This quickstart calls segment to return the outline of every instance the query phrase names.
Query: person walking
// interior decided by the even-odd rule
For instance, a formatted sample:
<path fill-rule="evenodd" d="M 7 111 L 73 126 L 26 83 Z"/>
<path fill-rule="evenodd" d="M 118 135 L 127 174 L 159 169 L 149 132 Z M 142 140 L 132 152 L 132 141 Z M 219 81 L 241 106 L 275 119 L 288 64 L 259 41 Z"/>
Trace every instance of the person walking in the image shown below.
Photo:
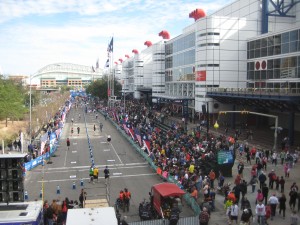
<path fill-rule="evenodd" d="M 93 182 L 94 183 L 93 179 L 94 181 L 94 172 L 93 171 L 94 169 L 92 165 L 89 170 L 89 174 L 90 178 L 89 183 Z"/>
<path fill-rule="evenodd" d="M 271 209 L 271 219 L 272 221 L 275 216 L 276 212 L 276 208 L 279 203 L 278 199 L 275 193 L 273 193 L 273 194 L 269 199 L 268 201 L 270 205 Z"/>
<path fill-rule="evenodd" d="M 72 126 L 71 131 L 71 136 L 73 136 L 74 130 Z"/>
<path fill-rule="evenodd" d="M 199 225 L 208 225 L 208 224 L 210 217 L 210 216 L 206 207 L 203 207 L 203 209 L 201 213 L 199 215 Z"/>
<path fill-rule="evenodd" d="M 67 146 L 67 150 L 71 149 L 70 148 L 70 139 L 68 137 L 66 141 Z"/>
<path fill-rule="evenodd" d="M 293 210 L 295 210 L 295 207 L 298 193 L 297 192 L 295 188 L 292 188 L 290 192 L 289 193 L 290 198 L 289 203 L 290 208 Z"/>
<path fill-rule="evenodd" d="M 290 217 L 290 224 L 293 225 L 298 225 L 299 223 L 298 224 L 299 220 L 299 216 L 298 216 L 296 211 L 294 209 Z"/>
<path fill-rule="evenodd" d="M 80 127 L 78 125 L 77 129 L 78 137 L 80 133 Z"/>
<path fill-rule="evenodd" d="M 102 133 L 103 126 L 102 122 L 101 124 L 100 122 L 100 130 Z"/>
<path fill-rule="evenodd" d="M 282 175 L 279 181 L 280 187 L 280 192 L 283 193 L 284 192 L 285 180 Z"/>
<path fill-rule="evenodd" d="M 280 215 L 282 211 L 283 214 L 283 218 L 285 218 L 286 204 L 286 198 L 284 193 L 282 193 L 281 197 L 279 199 L 279 215 Z"/>
<path fill-rule="evenodd" d="M 265 203 L 265 205 L 267 205 L 268 197 L 269 188 L 268 188 L 266 184 L 265 183 L 262 189 L 262 193 L 264 197 Z"/>
<path fill-rule="evenodd" d="M 72 126 L 73 126 L 74 120 L 74 118 L 71 119 Z"/>
<path fill-rule="evenodd" d="M 129 212 L 130 201 L 131 199 L 131 195 L 130 190 L 129 192 L 127 188 L 124 188 L 124 213 L 127 209 L 127 212 Z"/>
<path fill-rule="evenodd" d="M 237 203 L 234 203 L 230 208 L 230 223 L 228 224 L 232 224 L 232 221 L 236 221 L 236 225 L 238 222 L 239 208 Z"/>
<path fill-rule="evenodd" d="M 260 225 L 265 225 L 265 214 L 266 216 L 265 206 L 261 200 L 256 206 L 255 211 L 255 212 L 257 219 L 257 223 Z"/>
<path fill-rule="evenodd" d="M 109 182 L 109 175 L 110 177 L 108 166 L 106 166 L 104 170 L 104 174 L 105 182 L 106 186 Z"/>
<path fill-rule="evenodd" d="M 94 123 L 93 128 L 95 134 L 96 129 L 96 125 Z"/>

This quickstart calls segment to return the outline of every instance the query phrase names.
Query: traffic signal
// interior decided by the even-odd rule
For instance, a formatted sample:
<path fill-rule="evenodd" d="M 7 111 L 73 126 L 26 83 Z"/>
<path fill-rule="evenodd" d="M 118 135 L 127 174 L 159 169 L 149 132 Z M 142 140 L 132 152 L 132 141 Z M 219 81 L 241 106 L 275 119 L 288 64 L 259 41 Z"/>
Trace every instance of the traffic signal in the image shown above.
<path fill-rule="evenodd" d="M 14 155 L 1 155 L 0 158 L 0 203 L 19 202 L 23 202 L 24 200 L 24 191 L 23 170 L 23 166 L 25 154 L 16 154 Z"/>

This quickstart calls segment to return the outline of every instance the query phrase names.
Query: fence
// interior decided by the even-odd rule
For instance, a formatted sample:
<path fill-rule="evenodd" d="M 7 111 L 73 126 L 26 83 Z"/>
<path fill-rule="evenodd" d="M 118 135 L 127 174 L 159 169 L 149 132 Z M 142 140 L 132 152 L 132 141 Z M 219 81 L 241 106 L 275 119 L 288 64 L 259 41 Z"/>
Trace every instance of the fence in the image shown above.
<path fill-rule="evenodd" d="M 130 222 L 129 225 L 168 225 L 170 224 L 168 220 L 164 219 L 160 219 L 158 220 L 150 220 L 146 221 Z M 193 216 L 195 217 L 188 217 L 180 218 L 177 224 L 178 225 L 199 225 L 199 220 L 198 216 Z"/>

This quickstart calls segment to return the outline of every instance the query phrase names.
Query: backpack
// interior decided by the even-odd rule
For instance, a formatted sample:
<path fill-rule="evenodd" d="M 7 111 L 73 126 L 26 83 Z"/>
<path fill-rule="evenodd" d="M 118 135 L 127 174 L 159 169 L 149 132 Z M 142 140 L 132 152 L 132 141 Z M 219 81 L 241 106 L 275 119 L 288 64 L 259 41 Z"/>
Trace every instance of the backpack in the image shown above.
<path fill-rule="evenodd" d="M 273 175 L 272 173 L 272 177 L 271 175 L 273 181 L 275 181 L 277 178 L 275 173 Z"/>

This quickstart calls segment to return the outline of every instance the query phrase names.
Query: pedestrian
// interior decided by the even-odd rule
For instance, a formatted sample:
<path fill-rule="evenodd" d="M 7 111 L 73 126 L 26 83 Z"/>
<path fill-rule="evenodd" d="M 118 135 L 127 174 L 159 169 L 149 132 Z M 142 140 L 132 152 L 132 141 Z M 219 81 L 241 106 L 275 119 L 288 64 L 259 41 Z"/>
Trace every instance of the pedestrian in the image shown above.
<path fill-rule="evenodd" d="M 278 199 L 275 193 L 272 193 L 274 194 L 270 197 L 268 202 L 269 202 L 271 209 L 271 219 L 272 221 L 275 216 L 276 212 L 276 208 L 279 203 Z"/>
<path fill-rule="evenodd" d="M 272 165 L 275 164 L 273 165 L 277 166 L 277 154 L 275 151 L 272 155 Z"/>
<path fill-rule="evenodd" d="M 94 167 L 93 174 L 94 178 L 94 182 L 96 179 L 98 184 L 99 183 L 98 174 L 99 176 L 99 171 L 97 167 Z"/>
<path fill-rule="evenodd" d="M 96 121 L 98 118 L 98 114 L 96 114 Z"/>
<path fill-rule="evenodd" d="M 257 219 L 257 223 L 260 225 L 265 225 L 265 221 L 266 211 L 265 206 L 261 200 L 256 206 L 255 211 L 255 212 Z"/>
<path fill-rule="evenodd" d="M 72 126 L 73 126 L 74 120 L 74 118 L 71 119 Z"/>
<path fill-rule="evenodd" d="M 105 184 L 107 185 L 109 181 L 109 175 L 110 177 L 108 166 L 106 166 L 104 170 L 104 172 Z"/>
<path fill-rule="evenodd" d="M 214 188 L 214 181 L 216 177 L 214 170 L 212 169 L 209 174 L 210 184 L 211 188 Z"/>
<path fill-rule="evenodd" d="M 274 182 L 276 181 L 277 177 L 275 172 L 273 168 L 272 171 L 268 174 L 269 182 L 269 188 L 272 189 L 273 189 Z"/>
<path fill-rule="evenodd" d="M 93 180 L 94 178 L 94 172 L 93 171 L 94 169 L 92 165 L 89 170 L 89 174 L 90 178 L 89 183 L 94 182 Z"/>
<path fill-rule="evenodd" d="M 262 189 L 264 185 L 267 178 L 265 174 L 264 173 L 263 171 L 259 176 L 258 179 L 260 182 L 260 189 Z"/>
<path fill-rule="evenodd" d="M 246 153 L 247 164 L 248 162 L 251 166 L 251 155 L 249 151 Z"/>
<path fill-rule="evenodd" d="M 94 123 L 93 128 L 95 134 L 96 129 L 96 125 Z"/>
<path fill-rule="evenodd" d="M 281 165 L 285 164 L 284 163 L 286 153 L 283 151 L 280 152 Z"/>
<path fill-rule="evenodd" d="M 208 225 L 208 224 L 210 217 L 210 216 L 206 207 L 203 207 L 203 208 L 200 214 L 199 215 L 199 225 Z"/>
<path fill-rule="evenodd" d="M 243 175 L 244 165 L 242 161 L 240 161 L 237 167 L 238 171 L 238 173 L 241 177 L 242 179 L 243 177 Z"/>
<path fill-rule="evenodd" d="M 238 222 L 239 208 L 237 204 L 238 203 L 235 203 L 231 206 L 230 211 L 230 223 L 228 224 L 232 224 L 232 221 L 236 221 L 236 225 Z"/>
<path fill-rule="evenodd" d="M 284 166 L 284 169 L 285 177 L 289 177 L 290 169 L 288 164 L 287 162 Z"/>
<path fill-rule="evenodd" d="M 258 189 L 257 192 L 256 200 L 255 204 L 258 204 L 258 202 L 262 202 L 264 198 L 264 197 L 260 189 Z"/>
<path fill-rule="evenodd" d="M 286 204 L 286 198 L 284 193 L 282 193 L 281 196 L 278 201 L 279 201 L 279 214 L 280 216 L 282 211 L 283 214 L 283 218 L 285 218 Z"/>
<path fill-rule="evenodd" d="M 131 197 L 131 195 L 130 190 L 129 192 L 127 188 L 124 188 L 124 213 L 125 211 L 129 212 L 130 203 Z"/>
<path fill-rule="evenodd" d="M 70 148 L 70 139 L 68 137 L 66 141 L 67 147 L 68 151 Z"/>
<path fill-rule="evenodd" d="M 295 207 L 298 193 L 297 192 L 295 188 L 292 188 L 292 189 L 289 193 L 290 198 L 289 203 L 290 208 L 293 210 L 295 210 Z"/>
<path fill-rule="evenodd" d="M 241 217 L 240 225 L 248 225 L 250 224 L 250 220 L 252 216 L 253 218 L 253 214 L 251 208 L 247 208 L 243 210 Z"/>
<path fill-rule="evenodd" d="M 101 124 L 100 122 L 100 130 L 102 133 L 103 126 L 102 122 Z"/>
<path fill-rule="evenodd" d="M 252 189 L 252 193 L 254 193 L 256 188 L 256 186 L 258 182 L 258 180 L 256 176 L 253 176 L 250 181 L 249 184 L 251 185 Z"/>
<path fill-rule="evenodd" d="M 276 191 L 279 191 L 280 182 L 280 178 L 278 175 L 275 181 L 276 187 Z"/>
<path fill-rule="evenodd" d="M 74 131 L 73 126 L 71 129 L 71 137 L 73 135 Z"/>
<path fill-rule="evenodd" d="M 80 127 L 78 125 L 77 129 L 78 137 L 80 132 Z"/>
<path fill-rule="evenodd" d="M 265 183 L 262 189 L 262 193 L 264 197 L 265 203 L 265 205 L 267 205 L 268 197 L 269 188 L 268 188 L 266 184 Z"/>
<path fill-rule="evenodd" d="M 280 187 L 280 192 L 283 193 L 284 191 L 285 180 L 282 175 L 279 181 Z"/>
<path fill-rule="evenodd" d="M 298 225 L 299 223 L 298 224 L 299 220 L 299 216 L 298 216 L 296 211 L 294 209 L 290 217 L 290 224 L 293 225 Z"/>

